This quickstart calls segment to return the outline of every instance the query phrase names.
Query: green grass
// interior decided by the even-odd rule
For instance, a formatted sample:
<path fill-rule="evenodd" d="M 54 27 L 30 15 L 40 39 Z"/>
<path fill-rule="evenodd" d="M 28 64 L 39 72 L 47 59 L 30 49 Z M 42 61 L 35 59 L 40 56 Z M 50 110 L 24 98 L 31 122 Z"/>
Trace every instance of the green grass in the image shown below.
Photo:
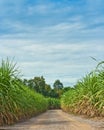
<path fill-rule="evenodd" d="M 17 68 L 16 70 L 16 65 L 11 62 L 7 59 L 5 62 L 3 59 L 0 68 L 0 125 L 11 124 L 18 121 L 22 119 L 30 118 L 31 116 L 36 115 L 46 110 L 47 110 L 48 106 L 48 102 L 47 101 L 42 95 L 38 94 L 32 90 L 28 88 L 29 87 L 23 85 L 23 83 L 18 79 L 18 75 L 19 73 Z"/>
<path fill-rule="evenodd" d="M 98 116 L 104 116 L 104 67 L 102 66 L 101 66 L 103 62 L 99 63 L 96 69 L 92 72 L 84 77 L 83 78 L 82 80 L 78 81 L 76 85 L 71 89 L 68 92 L 64 93 L 61 99 L 61 107 L 64 111 L 80 114 L 84 114 L 91 117 Z"/>
<path fill-rule="evenodd" d="M 6 61 L 2 60 L 0 67 L 0 125 L 7 125 L 15 123 L 15 122 L 29 118 L 47 110 L 48 109 L 56 109 L 60 108 L 61 103 L 61 107 L 64 111 L 73 113 L 82 114 L 92 117 L 97 116 L 104 116 L 104 68 L 103 66 L 104 62 L 100 62 L 96 68 L 95 70 L 88 74 L 76 83 L 76 85 L 72 88 L 71 88 L 61 96 L 61 102 L 60 104 L 60 99 L 50 98 L 46 98 L 40 94 L 35 92 L 31 89 L 23 84 L 20 79 L 18 68 L 16 68 L 16 64 L 14 64 L 7 59 Z"/>

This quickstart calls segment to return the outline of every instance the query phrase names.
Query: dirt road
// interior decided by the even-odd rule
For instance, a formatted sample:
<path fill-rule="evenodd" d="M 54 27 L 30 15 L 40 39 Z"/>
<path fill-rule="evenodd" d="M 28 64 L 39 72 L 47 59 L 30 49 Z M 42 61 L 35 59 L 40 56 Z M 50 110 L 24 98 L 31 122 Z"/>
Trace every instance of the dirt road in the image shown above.
<path fill-rule="evenodd" d="M 62 110 L 49 110 L 49 111 L 29 120 L 28 120 L 25 122 L 19 123 L 15 125 L 7 127 L 0 127 L 0 130 L 104 130 L 104 123 L 99 121 L 93 121 L 79 117 L 73 116 L 61 111 Z"/>

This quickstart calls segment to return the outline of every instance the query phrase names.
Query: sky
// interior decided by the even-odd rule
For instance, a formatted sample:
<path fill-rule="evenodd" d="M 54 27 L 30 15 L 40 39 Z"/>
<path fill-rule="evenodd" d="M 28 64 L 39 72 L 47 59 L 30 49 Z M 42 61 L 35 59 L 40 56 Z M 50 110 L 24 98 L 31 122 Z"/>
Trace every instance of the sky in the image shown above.
<path fill-rule="evenodd" d="M 14 62 L 17 62 L 17 65 L 21 71 L 23 77 L 28 79 L 32 78 L 36 76 L 44 76 L 47 83 L 53 85 L 54 81 L 58 79 L 66 86 L 71 86 L 75 85 L 78 80 L 79 80 L 88 73 L 95 68 L 98 62 L 104 60 L 104 0 L 0 0 L 0 61 L 7 58 L 12 59 L 14 58 Z M 97 58 L 97 62 L 92 59 L 91 57 Z"/>

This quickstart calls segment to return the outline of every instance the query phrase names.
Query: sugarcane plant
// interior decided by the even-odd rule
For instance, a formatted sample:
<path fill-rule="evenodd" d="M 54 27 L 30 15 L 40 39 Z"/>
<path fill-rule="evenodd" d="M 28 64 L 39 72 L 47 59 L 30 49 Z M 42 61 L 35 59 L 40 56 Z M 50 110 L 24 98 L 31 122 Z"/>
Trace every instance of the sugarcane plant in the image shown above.
<path fill-rule="evenodd" d="M 22 119 L 22 120 L 38 114 L 44 111 L 48 108 L 48 103 L 46 99 L 41 95 L 35 92 L 28 87 L 24 85 L 21 81 L 20 77 L 19 76 L 20 73 L 18 69 L 14 63 L 7 58 L 7 60 L 2 60 L 0 67 L 0 125 L 11 124 L 18 121 Z"/>
<path fill-rule="evenodd" d="M 77 84 L 68 91 L 69 92 L 64 93 L 61 99 L 61 108 L 65 111 L 73 113 L 82 114 L 84 114 L 91 117 L 98 116 L 104 116 L 104 65 L 104 61 L 103 61 L 99 63 L 98 63 L 97 67 L 91 72 L 84 77 L 76 83 Z"/>

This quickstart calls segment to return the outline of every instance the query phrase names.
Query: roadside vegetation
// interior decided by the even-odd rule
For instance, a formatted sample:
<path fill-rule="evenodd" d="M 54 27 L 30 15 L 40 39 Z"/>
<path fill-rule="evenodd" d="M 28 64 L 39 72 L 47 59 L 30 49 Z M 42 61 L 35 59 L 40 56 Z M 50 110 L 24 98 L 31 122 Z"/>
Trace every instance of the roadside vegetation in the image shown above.
<path fill-rule="evenodd" d="M 60 99 L 54 98 L 49 98 L 51 97 L 47 98 L 48 102 L 48 109 L 60 109 Z"/>
<path fill-rule="evenodd" d="M 100 62 L 95 69 L 80 80 L 77 82 L 75 86 L 71 87 L 64 87 L 60 80 L 55 80 L 52 89 L 50 85 L 45 82 L 45 78 L 43 76 L 39 77 L 35 77 L 32 79 L 26 80 L 28 79 L 21 79 L 20 73 L 18 69 L 15 64 L 11 61 L 11 63 L 8 59 L 6 60 L 2 60 L 1 64 L 0 65 L 0 125 L 9 125 L 22 120 L 32 117 L 45 111 L 49 109 L 60 109 L 60 108 L 64 111 L 71 113 L 78 114 L 82 114 L 86 115 L 90 117 L 100 116 L 104 116 L 104 62 Z"/>
<path fill-rule="evenodd" d="M 63 94 L 65 90 L 63 86 L 63 85 L 60 80 L 55 80 L 54 84 L 53 82 L 53 87 L 52 87 L 48 84 L 46 82 L 44 77 L 42 76 L 38 77 L 35 77 L 31 79 L 25 79 L 22 81 L 24 85 L 25 85 L 32 89 L 38 93 L 39 93 L 46 97 L 55 98 L 60 98 L 62 94 Z"/>
<path fill-rule="evenodd" d="M 104 116 L 104 66 L 104 62 L 100 62 L 97 66 L 95 70 L 88 74 L 76 83 L 76 85 L 68 90 L 68 91 L 63 94 L 61 100 L 61 108 L 65 111 L 71 113 L 79 114 L 83 114 L 91 117 L 100 116 Z"/>
<path fill-rule="evenodd" d="M 0 66 L 0 125 L 11 124 L 13 124 L 15 122 L 26 119 L 26 118 L 30 118 L 30 117 L 38 114 L 42 112 L 47 110 L 48 106 L 48 104 L 47 99 L 46 99 L 41 95 L 32 90 L 28 87 L 23 84 L 19 79 L 18 74 L 19 74 L 18 69 L 17 70 L 15 65 L 7 59 L 6 61 L 2 60 L 2 62 Z"/>
<path fill-rule="evenodd" d="M 20 74 L 21 74 L 15 64 L 11 61 L 7 59 L 8 60 L 2 60 L 1 64 L 0 65 L 0 126 L 3 125 L 9 125 L 19 121 L 24 120 L 31 117 L 41 113 L 49 109 L 56 109 L 60 108 L 60 97 L 64 89 L 63 88 L 63 84 L 58 80 L 55 81 L 54 86 L 52 89 L 51 86 L 47 84 L 46 84 L 45 80 L 43 76 L 39 77 L 34 77 L 33 79 L 27 80 L 26 79 L 22 80 Z"/>

